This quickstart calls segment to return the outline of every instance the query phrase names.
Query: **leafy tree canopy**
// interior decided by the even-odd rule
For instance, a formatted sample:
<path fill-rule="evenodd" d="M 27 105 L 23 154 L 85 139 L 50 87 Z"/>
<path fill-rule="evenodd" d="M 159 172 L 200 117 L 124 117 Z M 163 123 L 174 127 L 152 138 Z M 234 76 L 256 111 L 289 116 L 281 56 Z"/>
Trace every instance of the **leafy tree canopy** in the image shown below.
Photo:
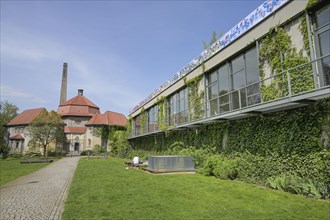
<path fill-rule="evenodd" d="M 11 120 L 18 115 L 18 110 L 19 110 L 17 106 L 8 102 L 9 101 L 4 101 L 6 102 L 0 102 L 0 120 L 1 126 L 2 126 L 6 124 Z"/>
<path fill-rule="evenodd" d="M 5 154 L 7 154 L 9 149 L 5 146 L 4 140 L 5 134 L 5 128 L 4 126 L 8 123 L 15 117 L 18 115 L 18 111 L 19 109 L 16 105 L 12 104 L 7 101 L 3 102 L 0 102 L 0 151 L 4 153 Z"/>
<path fill-rule="evenodd" d="M 50 143 L 56 141 L 61 143 L 64 139 L 64 131 L 63 129 L 64 123 L 62 120 L 60 115 L 54 111 L 49 112 L 45 110 L 44 110 L 31 122 L 29 126 L 29 130 L 31 137 L 31 141 L 37 145 L 37 146 L 42 147 L 44 152 L 44 156 L 47 156 L 47 149 Z"/>

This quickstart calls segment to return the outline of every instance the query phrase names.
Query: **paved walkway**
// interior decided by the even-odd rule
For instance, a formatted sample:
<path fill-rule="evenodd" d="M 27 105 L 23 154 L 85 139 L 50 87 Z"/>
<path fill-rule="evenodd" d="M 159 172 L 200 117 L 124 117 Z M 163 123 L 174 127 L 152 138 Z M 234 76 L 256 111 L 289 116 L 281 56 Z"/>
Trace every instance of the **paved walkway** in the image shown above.
<path fill-rule="evenodd" d="M 66 198 L 72 179 L 80 157 L 68 157 L 55 162 L 33 173 L 6 184 L 0 188 L 0 220 L 14 219 L 49 220 L 55 220 L 60 219 L 64 206 L 64 202 Z"/>

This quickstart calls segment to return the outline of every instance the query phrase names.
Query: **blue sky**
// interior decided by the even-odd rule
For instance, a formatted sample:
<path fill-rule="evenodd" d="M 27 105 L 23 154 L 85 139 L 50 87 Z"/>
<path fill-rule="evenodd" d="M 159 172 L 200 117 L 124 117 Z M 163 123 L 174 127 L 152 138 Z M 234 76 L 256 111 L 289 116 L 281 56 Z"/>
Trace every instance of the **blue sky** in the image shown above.
<path fill-rule="evenodd" d="M 208 41 L 211 37 L 213 31 L 225 33 L 256 8 L 264 2 L 259 0 L 233 1 L 5 1 L 1 0 L 1 101 L 8 101 L 18 106 L 21 111 L 32 108 L 44 107 L 50 110 L 57 110 L 59 102 L 61 80 L 63 63 L 68 62 L 68 99 L 77 96 L 77 88 L 83 88 L 85 96 L 99 106 L 102 113 L 108 110 L 119 112 L 128 115 L 131 109 L 155 90 L 189 62 L 202 52 L 203 48 L 202 40 Z"/>

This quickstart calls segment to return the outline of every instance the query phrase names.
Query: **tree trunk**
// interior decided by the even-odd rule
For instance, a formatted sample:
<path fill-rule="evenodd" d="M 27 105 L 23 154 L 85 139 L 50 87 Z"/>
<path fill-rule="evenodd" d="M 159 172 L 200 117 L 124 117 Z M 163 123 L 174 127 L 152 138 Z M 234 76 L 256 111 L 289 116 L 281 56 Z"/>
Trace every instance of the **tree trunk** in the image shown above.
<path fill-rule="evenodd" d="M 45 156 L 47 163 L 48 161 L 48 155 L 47 146 L 48 145 L 44 146 L 44 158 Z"/>

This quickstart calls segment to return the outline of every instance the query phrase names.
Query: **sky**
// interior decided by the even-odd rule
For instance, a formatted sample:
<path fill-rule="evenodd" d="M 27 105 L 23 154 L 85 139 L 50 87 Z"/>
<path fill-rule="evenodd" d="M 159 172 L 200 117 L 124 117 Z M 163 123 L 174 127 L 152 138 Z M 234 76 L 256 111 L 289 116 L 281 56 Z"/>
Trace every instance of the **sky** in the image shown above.
<path fill-rule="evenodd" d="M 1 45 L 1 60 L 0 75 L 1 87 L 0 94 L 1 102 L 7 101 L 19 107 L 19 113 L 27 109 L 44 107 L 48 110 L 57 110 L 59 103 L 63 63 L 68 63 L 68 76 L 67 101 L 75 96 L 79 88 L 84 89 L 84 96 L 100 107 L 101 113 L 108 111 L 120 112 L 127 116 L 132 108 L 148 96 L 203 51 L 203 41 L 209 41 L 214 31 L 224 34 L 265 1 L 260 0 L 222 1 L 81 1 L 74 0 L 68 1 L 61 0 L 55 1 L 8 1 L 0 0 L 1 6 L 1 24 L 0 29 Z"/>

